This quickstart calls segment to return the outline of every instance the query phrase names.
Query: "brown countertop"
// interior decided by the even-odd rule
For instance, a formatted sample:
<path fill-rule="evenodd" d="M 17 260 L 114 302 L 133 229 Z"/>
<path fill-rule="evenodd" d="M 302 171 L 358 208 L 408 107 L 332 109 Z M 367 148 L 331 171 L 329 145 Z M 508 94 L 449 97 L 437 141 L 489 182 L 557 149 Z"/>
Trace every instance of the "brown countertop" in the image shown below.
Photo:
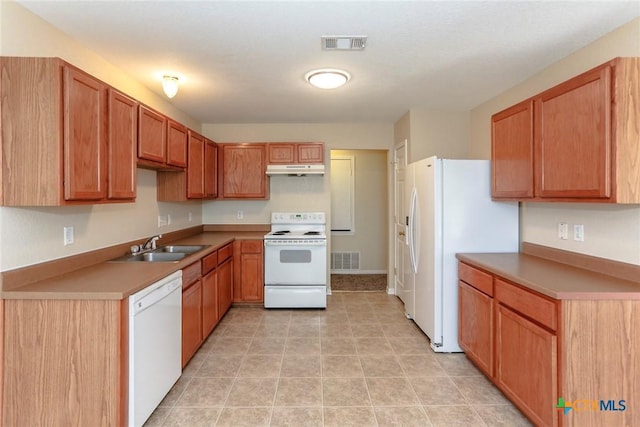
<path fill-rule="evenodd" d="M 589 270 L 524 253 L 462 253 L 455 255 L 459 260 L 473 266 L 489 272 L 522 286 L 555 299 L 564 300 L 601 300 L 640 299 L 640 283 Z"/>
<path fill-rule="evenodd" d="M 15 289 L 2 291 L 2 299 L 73 299 L 96 300 L 121 300 L 168 275 L 197 261 L 204 256 L 237 239 L 262 239 L 265 233 L 258 231 L 205 231 L 198 234 L 169 242 L 178 245 L 210 245 L 204 249 L 188 256 L 177 262 L 160 262 L 156 263 L 144 262 L 116 262 L 103 262 L 25 285 Z"/>

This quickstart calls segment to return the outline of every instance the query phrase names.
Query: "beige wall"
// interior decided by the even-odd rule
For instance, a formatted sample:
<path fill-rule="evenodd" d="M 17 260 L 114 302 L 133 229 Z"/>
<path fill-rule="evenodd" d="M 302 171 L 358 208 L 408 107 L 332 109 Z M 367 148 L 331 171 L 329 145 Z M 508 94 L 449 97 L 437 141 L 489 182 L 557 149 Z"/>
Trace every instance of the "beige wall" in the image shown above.
<path fill-rule="evenodd" d="M 186 203 L 160 203 L 156 201 L 155 172 L 138 169 L 138 196 L 135 203 L 53 208 L 0 208 L 0 270 L 7 270 L 26 265 L 63 257 L 201 223 L 201 206 L 200 202 Z M 0 56 L 56 56 L 64 59 L 137 99 L 199 131 L 200 125 L 160 96 L 155 94 L 109 63 L 13 1 L 0 1 Z M 75 230 L 75 244 L 63 246 L 63 226 L 73 226 Z M 172 216 L 172 225 L 157 228 L 157 218 L 159 214 Z M 188 221 L 189 211 L 193 213 L 193 221 Z"/>
<path fill-rule="evenodd" d="M 589 204 L 523 203 L 521 228 L 522 240 L 543 245 L 640 265 L 640 206 L 634 206 Z M 492 114 L 617 56 L 640 56 L 640 18 L 632 21 L 544 70 L 531 78 L 472 110 L 471 115 L 471 142 L 469 154 L 473 158 L 489 159 L 491 151 L 490 138 L 490 118 Z M 585 242 L 557 239 L 557 225 L 560 221 L 570 223 L 571 230 L 574 224 L 583 224 L 585 228 Z"/>
<path fill-rule="evenodd" d="M 386 150 L 331 150 L 331 156 L 353 156 L 355 165 L 355 230 L 352 235 L 332 234 L 331 252 L 360 252 L 360 268 L 362 273 L 387 273 L 388 241 L 386 233 L 388 225 L 388 204 L 390 200 L 388 196 L 387 185 L 388 167 Z"/>
<path fill-rule="evenodd" d="M 394 124 L 394 141 L 398 143 L 406 139 L 408 143 L 407 150 L 407 159 L 409 163 L 433 156 L 444 158 L 460 159 L 468 158 L 470 131 L 470 113 L 465 111 L 413 108 Z"/>

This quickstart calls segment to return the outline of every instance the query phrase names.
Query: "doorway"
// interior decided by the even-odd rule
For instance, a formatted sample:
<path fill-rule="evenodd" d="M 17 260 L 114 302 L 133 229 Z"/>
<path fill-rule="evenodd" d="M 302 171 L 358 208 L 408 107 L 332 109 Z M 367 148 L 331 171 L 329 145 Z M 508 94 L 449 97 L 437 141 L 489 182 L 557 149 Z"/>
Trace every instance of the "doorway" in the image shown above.
<path fill-rule="evenodd" d="M 332 291 L 387 291 L 389 287 L 387 278 L 388 270 L 388 181 L 387 150 L 358 150 L 331 150 L 331 241 L 330 254 Z"/>

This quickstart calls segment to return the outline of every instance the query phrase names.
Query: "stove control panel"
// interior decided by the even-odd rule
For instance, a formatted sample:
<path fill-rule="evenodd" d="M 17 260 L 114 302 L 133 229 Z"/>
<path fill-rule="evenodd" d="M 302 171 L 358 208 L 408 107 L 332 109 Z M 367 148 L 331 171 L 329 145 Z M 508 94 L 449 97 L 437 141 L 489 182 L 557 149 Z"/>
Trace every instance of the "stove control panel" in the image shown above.
<path fill-rule="evenodd" d="M 304 212 L 300 213 L 282 212 L 273 212 L 271 215 L 271 224 L 326 224 L 326 217 L 324 212 Z"/>

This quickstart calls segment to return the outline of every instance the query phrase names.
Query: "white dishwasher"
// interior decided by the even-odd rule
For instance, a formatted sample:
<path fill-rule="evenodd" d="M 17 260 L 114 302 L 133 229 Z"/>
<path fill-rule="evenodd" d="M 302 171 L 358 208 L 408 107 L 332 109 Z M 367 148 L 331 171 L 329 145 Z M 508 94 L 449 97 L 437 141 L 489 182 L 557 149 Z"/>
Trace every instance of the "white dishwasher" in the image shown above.
<path fill-rule="evenodd" d="M 128 425 L 136 427 L 142 426 L 181 375 L 181 353 L 182 271 L 180 270 L 149 286 L 129 297 L 129 396 Z"/>

